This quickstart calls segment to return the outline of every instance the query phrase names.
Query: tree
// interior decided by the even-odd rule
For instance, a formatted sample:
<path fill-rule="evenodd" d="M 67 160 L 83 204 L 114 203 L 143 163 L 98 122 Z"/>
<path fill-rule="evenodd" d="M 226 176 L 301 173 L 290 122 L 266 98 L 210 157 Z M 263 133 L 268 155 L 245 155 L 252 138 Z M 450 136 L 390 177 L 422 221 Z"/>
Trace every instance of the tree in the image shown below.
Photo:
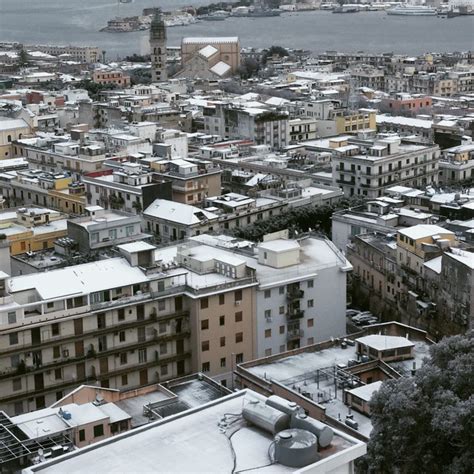
<path fill-rule="evenodd" d="M 18 58 L 18 63 L 19 67 L 26 67 L 29 63 L 29 59 L 27 51 L 23 48 L 19 51 Z"/>
<path fill-rule="evenodd" d="M 382 386 L 373 396 L 370 405 L 373 428 L 363 471 L 379 473 L 404 473 L 461 474 L 474 472 L 474 452 L 473 448 L 474 418 L 474 331 L 464 335 L 453 336 L 445 339 L 430 348 L 430 357 L 413 377 L 387 381 Z"/>

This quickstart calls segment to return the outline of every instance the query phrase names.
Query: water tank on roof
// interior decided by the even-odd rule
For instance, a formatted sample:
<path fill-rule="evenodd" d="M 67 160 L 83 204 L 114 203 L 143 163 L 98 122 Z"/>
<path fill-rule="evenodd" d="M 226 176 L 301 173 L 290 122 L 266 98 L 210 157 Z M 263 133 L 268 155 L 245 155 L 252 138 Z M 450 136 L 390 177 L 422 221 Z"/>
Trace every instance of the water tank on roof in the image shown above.
<path fill-rule="evenodd" d="M 243 409 L 242 413 L 245 420 L 273 434 L 277 433 L 288 428 L 290 423 L 290 417 L 289 415 L 267 405 L 259 401 L 251 401 Z"/>
<path fill-rule="evenodd" d="M 300 429 L 289 429 L 278 433 L 274 438 L 275 444 L 275 448 L 274 457 L 276 462 L 286 466 L 300 468 L 315 463 L 320 459 L 318 452 L 318 441 L 316 435 L 308 431 Z"/>
<path fill-rule="evenodd" d="M 327 425 L 307 416 L 308 415 L 302 414 L 298 414 L 293 416 L 290 424 L 291 428 L 296 428 L 306 430 L 312 433 L 317 436 L 319 445 L 324 448 L 330 445 L 334 437 L 334 433 L 332 429 Z"/>
<path fill-rule="evenodd" d="M 267 405 L 278 410 L 291 416 L 291 415 L 295 414 L 298 410 L 298 405 L 283 398 L 276 395 L 272 395 L 266 399 L 266 405 Z"/>

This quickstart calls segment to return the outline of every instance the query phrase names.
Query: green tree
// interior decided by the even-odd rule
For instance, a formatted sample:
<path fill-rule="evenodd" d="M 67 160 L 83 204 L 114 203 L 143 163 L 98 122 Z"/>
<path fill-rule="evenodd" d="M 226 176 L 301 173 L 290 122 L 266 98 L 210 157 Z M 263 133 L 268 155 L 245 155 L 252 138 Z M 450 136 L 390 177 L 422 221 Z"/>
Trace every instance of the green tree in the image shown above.
<path fill-rule="evenodd" d="M 368 451 L 362 471 L 380 473 L 395 473 L 466 474 L 474 472 L 474 331 L 466 334 L 446 338 L 430 348 L 430 357 L 413 377 L 384 382 L 379 391 L 375 393 L 370 403 L 373 428 L 368 446 Z"/>
<path fill-rule="evenodd" d="M 18 65 L 21 67 L 26 67 L 29 63 L 29 59 L 27 51 L 23 48 L 19 51 L 18 56 Z"/>

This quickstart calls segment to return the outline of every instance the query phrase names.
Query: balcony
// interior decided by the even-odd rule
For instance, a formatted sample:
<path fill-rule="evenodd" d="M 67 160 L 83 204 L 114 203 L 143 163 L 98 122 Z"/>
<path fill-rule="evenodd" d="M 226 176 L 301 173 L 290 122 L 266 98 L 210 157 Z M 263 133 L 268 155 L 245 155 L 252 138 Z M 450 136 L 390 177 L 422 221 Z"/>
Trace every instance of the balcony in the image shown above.
<path fill-rule="evenodd" d="M 304 331 L 301 329 L 292 329 L 287 332 L 287 341 L 291 341 L 299 339 L 303 337 L 304 335 Z"/>
<path fill-rule="evenodd" d="M 302 290 L 292 290 L 288 292 L 287 293 L 287 299 L 288 301 L 292 301 L 300 299 L 304 297 L 304 291 Z"/>
<path fill-rule="evenodd" d="M 304 310 L 296 309 L 292 310 L 291 310 L 286 313 L 287 320 L 295 320 L 304 318 Z"/>

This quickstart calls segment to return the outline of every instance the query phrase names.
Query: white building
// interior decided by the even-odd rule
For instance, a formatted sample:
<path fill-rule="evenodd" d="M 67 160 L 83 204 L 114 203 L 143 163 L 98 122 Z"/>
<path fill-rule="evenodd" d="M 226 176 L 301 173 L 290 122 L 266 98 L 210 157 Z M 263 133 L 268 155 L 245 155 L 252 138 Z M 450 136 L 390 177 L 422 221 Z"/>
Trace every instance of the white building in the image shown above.
<path fill-rule="evenodd" d="M 344 335 L 346 331 L 345 320 L 346 298 L 346 273 L 352 270 L 352 266 L 330 241 L 321 238 L 309 237 L 296 240 L 288 239 L 287 232 L 268 235 L 274 240 L 263 241 L 254 251 L 252 256 L 248 251 L 238 255 L 246 260 L 248 266 L 255 269 L 258 282 L 256 300 L 256 351 L 258 357 L 263 357 Z M 206 235 L 192 238 L 217 247 L 215 251 L 224 252 L 224 247 L 235 252 L 239 252 L 239 244 Z"/>

